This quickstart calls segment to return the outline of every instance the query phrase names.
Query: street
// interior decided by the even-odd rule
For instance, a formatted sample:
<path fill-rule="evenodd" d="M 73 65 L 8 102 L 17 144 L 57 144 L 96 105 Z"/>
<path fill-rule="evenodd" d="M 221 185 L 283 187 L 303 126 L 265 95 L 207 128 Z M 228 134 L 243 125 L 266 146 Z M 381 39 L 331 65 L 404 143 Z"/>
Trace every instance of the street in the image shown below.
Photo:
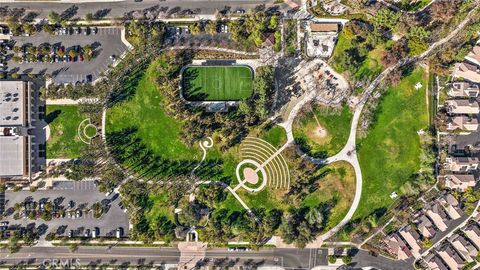
<path fill-rule="evenodd" d="M 18 253 L 10 254 L 5 251 L 0 252 L 0 265 L 26 263 L 37 265 L 51 264 L 53 262 L 69 263 L 73 266 L 78 265 L 94 265 L 111 264 L 128 266 L 129 265 L 152 265 L 152 266 L 177 264 L 180 259 L 180 251 L 175 248 L 145 247 L 122 247 L 118 246 L 110 248 L 106 246 L 81 246 L 74 252 L 70 252 L 68 247 L 24 247 Z M 328 252 L 326 248 L 319 249 L 265 248 L 255 251 L 239 251 L 235 252 L 229 251 L 225 248 L 213 248 L 206 251 L 206 261 L 220 265 L 237 265 L 272 266 L 280 266 L 285 269 L 311 269 L 315 267 L 327 265 L 327 256 Z M 353 258 L 352 267 L 374 267 L 385 270 L 413 269 L 412 261 L 395 261 L 379 256 L 372 256 L 368 252 L 355 250 L 352 254 Z"/>
<path fill-rule="evenodd" d="M 53 11 L 59 14 L 65 13 L 70 19 L 79 18 L 83 18 L 88 12 L 100 18 L 114 18 L 121 17 L 127 13 L 138 10 L 146 10 L 157 6 L 164 10 L 175 10 L 181 13 L 182 8 L 194 11 L 199 14 L 208 15 L 212 15 L 217 11 L 225 9 L 225 7 L 230 7 L 232 11 L 240 8 L 247 10 L 252 9 L 258 6 L 265 5 L 266 8 L 274 6 L 272 0 L 180 0 L 146 0 L 139 2 L 134 2 L 134 0 L 128 0 L 119 2 L 76 3 L 40 2 L 27 2 L 5 3 L 2 7 L 13 8 L 24 8 L 26 13 L 33 12 L 37 13 L 36 19 L 47 19 L 49 11 Z M 281 4 L 282 9 L 288 9 L 287 4 Z M 65 11 L 70 8 L 70 11 Z"/>

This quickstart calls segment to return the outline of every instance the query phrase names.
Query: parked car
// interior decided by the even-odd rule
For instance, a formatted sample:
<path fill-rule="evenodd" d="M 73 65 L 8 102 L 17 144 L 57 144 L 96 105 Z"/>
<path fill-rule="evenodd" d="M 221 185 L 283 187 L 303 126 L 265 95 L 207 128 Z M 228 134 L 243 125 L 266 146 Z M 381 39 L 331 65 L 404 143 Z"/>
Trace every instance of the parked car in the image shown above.
<path fill-rule="evenodd" d="M 90 229 L 86 229 L 84 235 L 84 237 L 89 237 L 90 235 Z"/>
<path fill-rule="evenodd" d="M 72 231 L 71 229 L 68 234 L 69 239 L 70 238 L 73 237 L 74 233 L 73 229 Z"/>
<path fill-rule="evenodd" d="M 116 230 L 116 238 L 121 238 L 123 235 L 123 229 L 124 228 L 120 227 Z"/>
<path fill-rule="evenodd" d="M 98 32 L 98 28 L 97 27 L 93 27 L 92 30 L 92 34 L 97 34 Z"/>
<path fill-rule="evenodd" d="M 94 229 L 92 231 L 92 238 L 95 238 L 99 235 L 100 231 L 98 227 L 94 227 Z"/>

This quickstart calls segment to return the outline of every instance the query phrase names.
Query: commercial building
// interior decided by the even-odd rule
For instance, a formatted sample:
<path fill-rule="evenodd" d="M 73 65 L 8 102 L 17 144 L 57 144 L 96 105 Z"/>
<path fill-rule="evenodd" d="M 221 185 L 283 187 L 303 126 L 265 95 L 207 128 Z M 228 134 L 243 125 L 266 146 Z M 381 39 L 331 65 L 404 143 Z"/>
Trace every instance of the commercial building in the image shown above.
<path fill-rule="evenodd" d="M 0 179 L 20 179 L 31 178 L 32 171 L 31 158 L 31 137 L 28 133 L 31 123 L 31 108 L 30 83 L 22 81 L 0 81 Z"/>

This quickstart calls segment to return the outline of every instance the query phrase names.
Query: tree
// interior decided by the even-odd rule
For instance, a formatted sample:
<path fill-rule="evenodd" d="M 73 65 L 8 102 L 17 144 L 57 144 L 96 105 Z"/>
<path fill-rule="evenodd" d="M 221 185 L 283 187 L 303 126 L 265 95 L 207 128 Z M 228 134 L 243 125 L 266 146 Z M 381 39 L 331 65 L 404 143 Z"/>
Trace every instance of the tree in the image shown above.
<path fill-rule="evenodd" d="M 24 32 L 30 35 L 34 33 L 35 31 L 35 27 L 34 25 L 25 23 L 26 24 L 22 24 L 22 28 Z"/>
<path fill-rule="evenodd" d="M 430 35 L 430 32 L 424 29 L 423 27 L 419 26 L 415 26 L 411 28 L 410 29 L 407 35 L 408 41 L 409 53 L 412 57 L 413 56 L 420 54 L 425 51 L 428 47 L 428 44 L 427 39 Z"/>
<path fill-rule="evenodd" d="M 194 226 L 198 225 L 202 217 L 202 213 L 201 213 L 203 206 L 197 202 L 191 202 L 182 210 L 181 215 L 185 224 L 190 226 Z"/>
<path fill-rule="evenodd" d="M 57 13 L 53 11 L 51 11 L 48 15 L 48 20 L 54 24 L 57 24 L 62 22 L 62 20 L 61 16 Z"/>
<path fill-rule="evenodd" d="M 444 1 L 436 1 L 432 3 L 429 9 L 430 16 L 433 20 L 440 21 L 445 23 L 449 21 L 454 16 L 457 11 L 458 3 L 458 1 L 454 0 L 446 0 L 448 1 L 442 0 Z"/>
<path fill-rule="evenodd" d="M 391 10 L 386 8 L 382 8 L 377 12 L 373 18 L 373 23 L 376 28 L 382 27 L 394 30 L 401 15 L 401 13 L 397 12 Z"/>
<path fill-rule="evenodd" d="M 278 27 L 278 17 L 275 15 L 273 15 L 270 17 L 269 24 L 268 28 L 272 31 L 276 31 Z"/>
<path fill-rule="evenodd" d="M 76 54 L 75 50 L 70 50 L 68 53 L 71 58 L 72 58 L 76 57 L 77 53 Z"/>
<path fill-rule="evenodd" d="M 93 14 L 91 13 L 87 13 L 85 16 L 85 21 L 90 22 L 94 19 Z"/>
<path fill-rule="evenodd" d="M 215 21 L 208 21 L 205 26 L 205 31 L 212 35 L 216 34 L 217 32 L 217 22 Z"/>
<path fill-rule="evenodd" d="M 190 31 L 192 35 L 196 35 L 200 34 L 201 30 L 201 28 L 200 23 L 197 22 L 195 23 L 194 24 L 190 26 Z"/>
<path fill-rule="evenodd" d="M 92 59 L 93 55 L 93 50 L 91 46 L 92 45 L 85 45 L 82 50 L 83 52 L 85 61 L 90 61 Z"/>

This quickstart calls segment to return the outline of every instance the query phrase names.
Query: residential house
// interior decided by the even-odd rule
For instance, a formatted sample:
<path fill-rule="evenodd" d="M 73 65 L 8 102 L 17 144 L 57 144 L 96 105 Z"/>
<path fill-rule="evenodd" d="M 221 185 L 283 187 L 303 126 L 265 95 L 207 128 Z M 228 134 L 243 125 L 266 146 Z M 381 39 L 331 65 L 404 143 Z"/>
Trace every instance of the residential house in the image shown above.
<path fill-rule="evenodd" d="M 480 250 L 480 229 L 476 223 L 472 223 L 472 224 L 467 225 L 464 230 L 463 230 L 465 234 L 475 246 L 476 248 Z"/>
<path fill-rule="evenodd" d="M 480 66 L 480 46 L 476 45 L 478 46 L 473 47 L 473 49 L 469 52 L 465 58 L 465 60 L 469 62 L 478 66 Z"/>
<path fill-rule="evenodd" d="M 455 64 L 453 73 L 453 77 L 456 78 L 468 80 L 468 81 L 476 83 L 480 83 L 480 69 L 477 65 L 471 64 L 467 62 L 461 62 L 463 63 L 459 63 Z"/>
<path fill-rule="evenodd" d="M 480 111 L 479 105 L 476 101 L 472 101 L 464 99 L 454 99 L 450 100 L 447 100 L 446 103 L 447 112 L 451 114 L 466 114 L 470 115 L 474 114 L 478 114 Z"/>
<path fill-rule="evenodd" d="M 434 270 L 449 270 L 447 266 L 444 263 L 439 256 L 433 253 L 429 253 L 425 258 L 425 262 L 426 261 L 429 268 L 429 269 Z"/>
<path fill-rule="evenodd" d="M 418 230 L 421 235 L 425 238 L 433 238 L 436 233 L 436 231 L 432 223 L 428 218 L 428 217 L 423 214 L 422 214 L 416 219 L 418 220 L 414 221 L 417 225 Z"/>
<path fill-rule="evenodd" d="M 419 254 L 421 248 L 419 244 L 420 240 L 420 236 L 409 224 L 408 226 L 401 230 L 400 229 L 400 234 L 402 238 L 403 238 L 410 248 L 411 252 L 415 254 Z"/>
<path fill-rule="evenodd" d="M 442 259 L 449 268 L 452 269 L 458 270 L 462 269 L 465 263 L 458 253 L 450 244 L 445 244 L 447 245 L 443 245 L 437 253 Z"/>
<path fill-rule="evenodd" d="M 450 175 L 445 175 L 445 186 L 451 189 L 453 189 L 463 191 L 469 187 L 473 187 L 477 184 L 476 183 L 474 175 L 470 174 L 448 174 Z"/>
<path fill-rule="evenodd" d="M 468 173 L 477 170 L 479 166 L 480 161 L 478 157 L 451 157 L 451 156 L 446 158 L 446 161 L 444 165 L 444 169 L 452 172 L 459 173 Z"/>
<path fill-rule="evenodd" d="M 398 234 L 399 233 L 395 233 L 391 236 L 386 238 L 385 242 L 389 251 L 392 255 L 396 256 L 396 258 L 400 260 L 404 260 L 409 258 L 413 255 L 405 243 L 400 237 Z"/>
<path fill-rule="evenodd" d="M 448 227 L 445 222 L 448 220 L 447 215 L 441 206 L 437 203 L 435 203 L 430 209 L 426 211 L 426 214 L 437 228 L 441 231 L 446 231 Z"/>
<path fill-rule="evenodd" d="M 466 132 L 470 132 L 477 131 L 479 124 L 478 119 L 475 117 L 461 116 L 455 116 L 451 117 L 447 117 L 447 126 L 446 128 L 448 131 L 459 130 Z"/>
<path fill-rule="evenodd" d="M 472 262 L 476 256 L 478 252 L 478 250 L 464 237 L 458 234 L 454 234 L 450 239 L 450 242 L 455 249 L 460 255 L 462 258 L 468 262 Z"/>
<path fill-rule="evenodd" d="M 454 82 L 448 92 L 448 95 L 452 97 L 474 98 L 478 97 L 479 93 L 480 93 L 480 89 L 478 85 L 467 82 Z"/>
<path fill-rule="evenodd" d="M 462 213 L 458 206 L 458 201 L 450 194 L 445 195 L 447 196 L 442 197 L 439 201 L 439 202 L 444 208 L 447 214 L 450 218 L 450 219 L 455 220 L 461 217 L 461 213 Z"/>

